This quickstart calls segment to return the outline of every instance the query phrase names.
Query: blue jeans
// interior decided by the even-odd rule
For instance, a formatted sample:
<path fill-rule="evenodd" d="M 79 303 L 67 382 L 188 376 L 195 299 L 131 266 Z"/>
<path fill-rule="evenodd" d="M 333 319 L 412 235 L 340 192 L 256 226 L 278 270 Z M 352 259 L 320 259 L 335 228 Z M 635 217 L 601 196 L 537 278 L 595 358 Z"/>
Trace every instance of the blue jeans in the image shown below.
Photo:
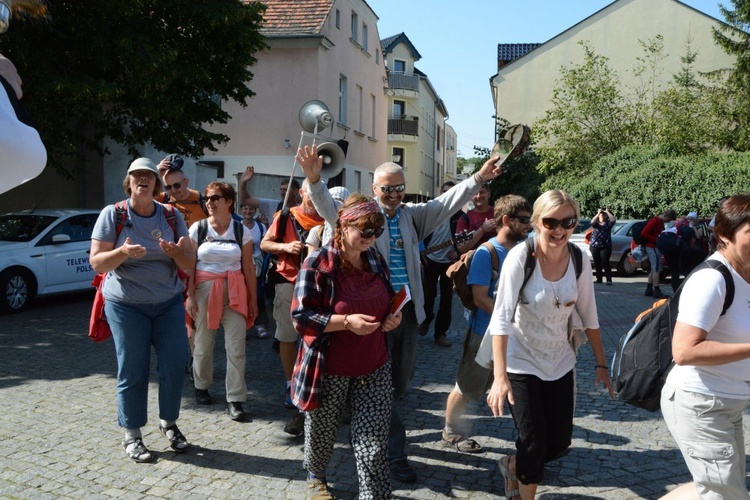
<path fill-rule="evenodd" d="M 113 335 L 118 363 L 117 382 L 118 425 L 127 429 L 142 428 L 147 422 L 147 402 L 152 344 L 156 352 L 159 383 L 159 419 L 172 421 L 177 420 L 179 415 L 185 370 L 189 357 L 189 350 L 185 322 L 185 312 L 182 295 L 178 294 L 173 298 L 157 304 L 134 304 L 112 301 L 105 301 L 105 313 Z"/>
<path fill-rule="evenodd" d="M 411 301 L 402 308 L 402 320 L 399 327 L 387 334 L 389 352 L 392 365 L 393 395 L 394 400 L 391 415 L 391 422 L 388 443 L 388 456 L 391 461 L 406 458 L 406 432 L 396 407 L 397 401 L 403 397 L 409 387 L 414 372 L 418 334 L 418 325 L 414 305 Z"/>

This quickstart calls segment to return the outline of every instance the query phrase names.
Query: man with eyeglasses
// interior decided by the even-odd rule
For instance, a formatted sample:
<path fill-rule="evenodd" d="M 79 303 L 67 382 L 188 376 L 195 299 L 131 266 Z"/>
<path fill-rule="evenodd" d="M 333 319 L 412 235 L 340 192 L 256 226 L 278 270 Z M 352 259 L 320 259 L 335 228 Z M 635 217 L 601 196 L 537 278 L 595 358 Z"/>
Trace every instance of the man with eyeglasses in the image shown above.
<path fill-rule="evenodd" d="M 531 229 L 531 206 L 528 201 L 518 195 L 508 195 L 498 199 L 494 206 L 494 222 L 497 228 L 496 237 L 490 240 L 493 247 L 492 251 L 483 245 L 478 248 L 472 258 L 466 283 L 470 285 L 476 309 L 472 314 L 456 376 L 456 382 L 447 399 L 444 429 L 441 434 L 444 444 L 464 453 L 478 453 L 484 451 L 481 445 L 474 439 L 467 437 L 469 432 L 461 427 L 461 420 L 466 404 L 470 401 L 479 401 L 491 387 L 494 377 L 493 370 L 479 365 L 475 359 L 493 312 L 497 281 L 504 261 L 510 249 L 523 240 Z M 491 251 L 497 252 L 497 269 L 493 265 Z"/>
<path fill-rule="evenodd" d="M 418 325 L 425 320 L 424 299 L 420 265 L 419 242 L 468 202 L 484 183 L 498 176 L 501 172 L 501 166 L 495 166 L 496 158 L 491 158 L 475 174 L 438 197 L 423 203 L 411 204 L 402 204 L 405 193 L 405 178 L 403 168 L 393 162 L 386 162 L 375 169 L 373 189 L 376 199 L 386 216 L 386 230 L 376 241 L 376 248 L 388 263 L 392 284 L 396 292 L 408 284 L 413 300 L 404 307 L 402 321 L 398 328 L 388 333 L 388 340 L 392 366 L 394 402 L 400 400 L 407 391 L 414 372 L 418 334 Z M 323 164 L 323 158 L 317 154 L 317 146 L 307 146 L 297 152 L 297 160 L 307 178 L 311 198 L 319 214 L 330 223 L 335 224 L 337 214 L 333 200 L 321 179 L 320 174 Z M 407 460 L 405 428 L 394 403 L 392 410 L 388 450 L 392 477 L 403 482 L 416 482 L 416 473 Z"/>
<path fill-rule="evenodd" d="M 161 161 L 157 167 L 165 186 L 165 191 L 154 199 L 159 202 L 172 204 L 184 217 L 188 228 L 194 223 L 208 217 L 203 194 L 195 190 L 188 188 L 189 180 L 182 171 L 184 161 L 180 155 L 170 154 Z"/>

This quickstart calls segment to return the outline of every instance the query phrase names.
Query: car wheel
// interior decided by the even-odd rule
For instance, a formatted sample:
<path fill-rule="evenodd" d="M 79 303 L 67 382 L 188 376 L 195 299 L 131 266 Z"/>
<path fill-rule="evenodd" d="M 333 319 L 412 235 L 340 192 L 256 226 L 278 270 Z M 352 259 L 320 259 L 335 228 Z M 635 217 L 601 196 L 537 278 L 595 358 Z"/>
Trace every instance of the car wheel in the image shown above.
<path fill-rule="evenodd" d="M 617 270 L 620 275 L 627 277 L 631 277 L 635 275 L 638 271 L 638 267 L 633 265 L 629 259 L 630 252 L 625 252 L 617 265 Z"/>
<path fill-rule="evenodd" d="M 33 276 L 27 271 L 23 269 L 9 269 L 0 274 L 0 291 L 2 300 L 0 300 L 0 311 L 7 313 L 15 313 L 24 310 L 33 300 L 36 294 L 36 286 Z"/>

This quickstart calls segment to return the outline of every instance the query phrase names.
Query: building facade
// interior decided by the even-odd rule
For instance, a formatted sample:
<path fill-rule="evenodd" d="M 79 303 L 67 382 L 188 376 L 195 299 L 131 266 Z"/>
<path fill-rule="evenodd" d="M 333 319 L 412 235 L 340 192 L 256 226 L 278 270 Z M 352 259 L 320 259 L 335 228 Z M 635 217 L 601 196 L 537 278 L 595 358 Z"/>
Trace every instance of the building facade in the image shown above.
<path fill-rule="evenodd" d="M 561 67 L 582 64 L 585 54 L 578 42 L 585 41 L 598 53 L 608 58 L 608 64 L 619 76 L 621 84 L 635 86 L 637 77 L 632 72 L 637 57 L 644 56 L 639 41 L 646 42 L 658 35 L 662 35 L 666 57 L 660 64 L 662 83 L 667 84 L 682 67 L 680 57 L 685 55 L 688 39 L 692 50 L 699 51 L 693 67 L 697 73 L 732 67 L 734 59 L 713 42 L 712 29 L 721 22 L 677 0 L 617 0 L 544 43 L 502 44 L 498 45 L 498 73 L 489 78 L 496 116 L 506 119 L 511 123 L 525 123 L 530 124 L 543 117 L 549 106 Z"/>
<path fill-rule="evenodd" d="M 432 85 L 427 75 L 415 68 L 415 64 L 422 57 L 404 32 L 381 40 L 382 51 L 388 69 L 389 97 L 387 135 L 388 150 L 390 160 L 404 167 L 407 189 L 406 201 L 423 201 L 435 196 L 444 181 L 451 177 L 446 177 L 446 121 L 449 115 L 444 103 Z M 455 132 L 453 132 L 453 151 L 455 157 Z M 455 161 L 451 169 L 455 173 Z"/>

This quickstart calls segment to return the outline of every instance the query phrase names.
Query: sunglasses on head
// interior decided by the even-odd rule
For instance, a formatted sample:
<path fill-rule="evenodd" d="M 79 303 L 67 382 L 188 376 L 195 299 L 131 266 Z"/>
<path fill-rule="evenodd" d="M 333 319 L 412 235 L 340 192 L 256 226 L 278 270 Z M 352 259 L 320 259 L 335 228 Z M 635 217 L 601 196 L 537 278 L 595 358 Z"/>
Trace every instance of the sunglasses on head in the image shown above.
<path fill-rule="evenodd" d="M 375 184 L 380 190 L 387 194 L 389 194 L 395 191 L 396 192 L 400 193 L 404 191 L 405 189 L 405 184 L 401 184 L 394 186 L 382 186 Z"/>
<path fill-rule="evenodd" d="M 366 239 L 374 237 L 376 238 L 380 236 L 384 231 L 384 227 L 375 228 L 371 228 L 361 229 L 354 225 L 349 226 L 357 230 L 362 238 Z"/>
<path fill-rule="evenodd" d="M 214 202 L 214 203 L 224 198 L 224 196 L 216 194 L 208 196 L 207 196 L 204 198 L 208 201 Z"/>
<path fill-rule="evenodd" d="M 564 229 L 567 230 L 573 229 L 576 225 L 578 221 L 576 217 L 570 217 L 560 220 L 553 218 L 542 218 L 542 224 L 546 229 L 553 230 L 560 226 Z"/>
<path fill-rule="evenodd" d="M 514 215 L 512 216 L 507 216 L 511 219 L 515 219 L 522 223 L 522 224 L 526 224 L 530 223 L 532 217 L 528 216 L 518 216 Z"/>
<path fill-rule="evenodd" d="M 169 191 L 170 190 L 175 189 L 175 190 L 180 188 L 184 180 L 185 179 L 182 180 L 170 185 L 165 185 L 165 189 Z"/>

